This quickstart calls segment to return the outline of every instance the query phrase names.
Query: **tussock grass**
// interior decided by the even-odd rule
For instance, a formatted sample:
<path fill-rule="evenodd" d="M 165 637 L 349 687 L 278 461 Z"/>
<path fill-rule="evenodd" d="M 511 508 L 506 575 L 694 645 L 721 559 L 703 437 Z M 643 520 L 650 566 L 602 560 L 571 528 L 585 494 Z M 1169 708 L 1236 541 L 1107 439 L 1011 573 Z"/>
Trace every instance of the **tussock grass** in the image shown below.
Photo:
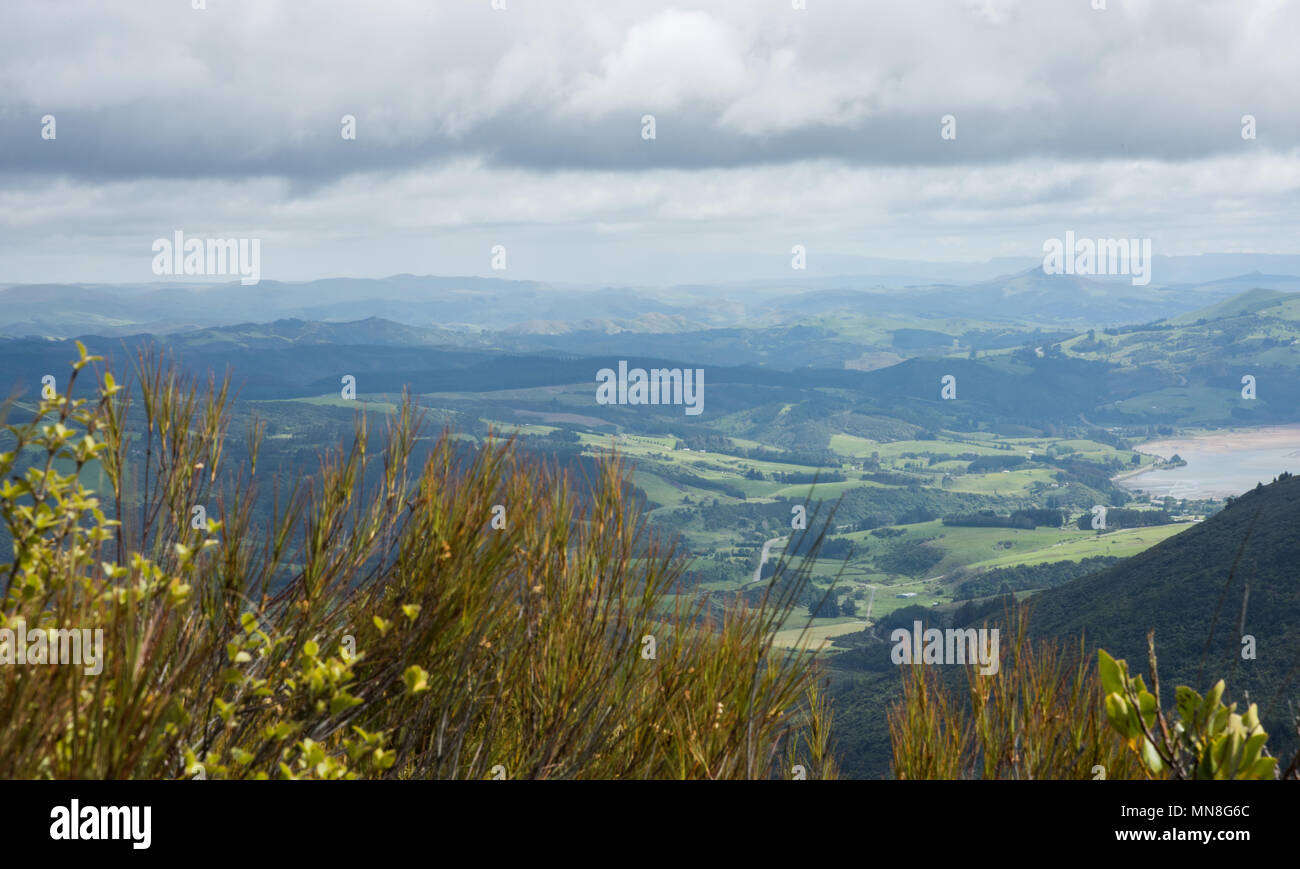
<path fill-rule="evenodd" d="M 1028 636 L 1028 604 L 1019 604 L 1004 618 L 1000 669 L 983 676 L 971 664 L 966 667 L 967 689 L 964 695 L 951 689 L 944 681 L 941 668 L 921 665 L 904 667 L 902 697 L 888 711 L 895 777 L 902 779 L 1124 779 L 1145 777 L 1133 756 L 1110 730 L 1103 709 L 1105 695 L 1095 666 L 1080 644 L 1077 651 L 1052 641 L 1033 642 Z"/>
<path fill-rule="evenodd" d="M 785 582 L 759 606 L 719 611 L 704 599 L 663 614 L 660 604 L 686 567 L 681 554 L 649 533 L 625 487 L 625 470 L 617 456 L 584 481 L 525 456 L 499 438 L 468 454 L 445 433 L 421 462 L 413 458 L 422 420 L 409 395 L 378 437 L 359 419 L 354 444 L 322 451 L 317 473 L 296 481 L 257 473 L 261 427 L 245 432 L 249 461 L 236 468 L 224 463 L 232 399 L 229 381 L 196 383 L 163 356 L 142 355 L 129 389 L 105 372 L 85 399 L 71 397 L 94 370 L 83 349 L 66 395 L 43 401 L 30 422 L 6 425 L 0 464 L 0 513 L 13 538 L 13 561 L 1 566 L 0 627 L 102 629 L 106 661 L 98 676 L 72 665 L 0 665 L 0 777 L 7 778 L 534 778 L 785 778 L 800 764 L 809 778 L 834 776 L 826 707 L 809 657 L 772 650 L 772 635 L 793 606 L 799 583 Z M 94 494 L 76 476 L 92 461 L 102 465 L 110 490 Z M 494 505 L 504 506 L 505 528 L 493 527 Z M 55 471 L 55 460 L 76 466 L 70 476 Z M 207 524 L 195 522 L 196 506 L 205 507 Z"/>

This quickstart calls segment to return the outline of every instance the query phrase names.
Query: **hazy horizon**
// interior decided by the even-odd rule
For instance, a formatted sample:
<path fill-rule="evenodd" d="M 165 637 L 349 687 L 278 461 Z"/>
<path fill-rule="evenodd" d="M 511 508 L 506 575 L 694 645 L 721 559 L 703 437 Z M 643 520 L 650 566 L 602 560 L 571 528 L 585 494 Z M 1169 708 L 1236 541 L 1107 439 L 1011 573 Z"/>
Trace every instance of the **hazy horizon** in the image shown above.
<path fill-rule="evenodd" d="M 694 285 L 709 285 L 726 288 L 787 283 L 793 285 L 840 280 L 874 282 L 862 288 L 897 289 L 928 284 L 968 285 L 1009 278 L 1042 269 L 1042 257 L 1018 256 L 993 257 L 983 261 L 897 259 L 824 253 L 798 272 L 790 269 L 788 256 L 739 258 L 720 254 L 702 254 L 675 268 L 678 278 L 654 280 L 643 274 L 640 280 L 592 277 L 586 280 L 569 279 L 546 273 L 526 274 L 516 269 L 459 273 L 437 272 L 390 272 L 380 269 L 365 273 L 322 273 L 293 278 L 262 271 L 261 281 L 295 284 L 337 280 L 380 281 L 409 277 L 446 280 L 467 279 L 530 283 L 565 289 L 595 289 L 606 288 L 666 291 Z M 1161 285 L 1201 283 L 1258 274 L 1269 276 L 1300 276 L 1300 253 L 1207 251 L 1183 256 L 1152 256 L 1160 266 L 1154 283 Z M 206 287 L 238 282 L 238 275 L 151 275 L 145 278 L 114 280 L 90 278 L 59 280 L 13 280 L 0 275 L 0 287 L 51 285 L 137 287 Z M 1128 275 L 1089 274 L 1083 277 L 1100 282 L 1128 282 Z"/>

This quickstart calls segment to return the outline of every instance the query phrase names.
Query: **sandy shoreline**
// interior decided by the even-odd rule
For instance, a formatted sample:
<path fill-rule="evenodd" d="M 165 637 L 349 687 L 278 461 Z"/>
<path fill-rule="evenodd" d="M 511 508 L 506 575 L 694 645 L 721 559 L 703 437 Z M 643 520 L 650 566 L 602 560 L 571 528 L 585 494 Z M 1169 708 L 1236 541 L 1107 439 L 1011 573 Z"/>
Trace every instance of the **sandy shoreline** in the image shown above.
<path fill-rule="evenodd" d="M 1111 478 L 1127 490 L 1144 492 L 1154 497 L 1222 498 L 1240 494 L 1261 482 L 1266 484 L 1284 470 L 1300 471 L 1300 424 L 1221 430 L 1153 440 L 1133 446 L 1136 451 L 1166 459 L 1178 453 L 1186 464 L 1173 468 L 1143 468 L 1128 471 Z"/>
<path fill-rule="evenodd" d="M 1227 453 L 1242 450 L 1292 447 L 1300 450 L 1300 425 L 1285 425 L 1213 432 L 1201 435 L 1159 439 L 1135 445 L 1133 450 L 1167 459 L 1178 453 L 1191 451 L 1217 453 Z"/>

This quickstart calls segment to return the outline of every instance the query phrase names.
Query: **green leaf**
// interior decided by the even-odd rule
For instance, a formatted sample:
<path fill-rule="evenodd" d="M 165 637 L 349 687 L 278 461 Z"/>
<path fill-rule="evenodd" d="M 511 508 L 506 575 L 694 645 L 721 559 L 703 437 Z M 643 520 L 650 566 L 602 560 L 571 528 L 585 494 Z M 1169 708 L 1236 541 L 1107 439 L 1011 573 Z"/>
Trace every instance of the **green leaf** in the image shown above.
<path fill-rule="evenodd" d="M 277 723 L 272 727 L 267 727 L 264 732 L 266 739 L 271 740 L 279 740 L 284 738 L 293 732 L 294 728 L 292 724 L 282 721 Z"/>
<path fill-rule="evenodd" d="M 1141 751 L 1143 760 L 1146 765 L 1154 774 L 1158 774 L 1162 773 L 1165 767 L 1164 763 L 1152 743 L 1144 738 Z"/>
<path fill-rule="evenodd" d="M 1106 651 L 1099 649 L 1098 654 L 1099 672 L 1104 692 L 1108 694 L 1117 693 L 1123 693 L 1124 685 L 1119 665 Z"/>
<path fill-rule="evenodd" d="M 332 697 L 330 704 L 330 715 L 336 715 L 345 710 L 364 702 L 360 699 L 344 693 Z"/>
<path fill-rule="evenodd" d="M 1226 727 L 1232 714 L 1227 706 L 1219 705 L 1211 715 L 1208 724 L 1208 730 L 1211 735 L 1221 734 Z"/>
<path fill-rule="evenodd" d="M 428 677 L 428 673 L 418 666 L 413 665 L 404 672 L 403 679 L 409 692 L 413 694 L 418 694 L 428 689 L 427 681 Z"/>
<path fill-rule="evenodd" d="M 1277 759 L 1270 757 L 1256 759 L 1249 767 L 1249 778 L 1256 779 L 1274 779 Z"/>
<path fill-rule="evenodd" d="M 1202 715 L 1208 721 L 1211 715 L 1216 709 L 1221 699 L 1225 689 L 1225 684 L 1223 680 L 1219 680 L 1210 690 L 1205 697 L 1202 704 Z"/>
<path fill-rule="evenodd" d="M 1133 738 L 1132 729 L 1129 718 L 1129 704 L 1117 693 L 1111 693 L 1106 696 L 1105 704 L 1107 716 L 1111 723 L 1119 733 L 1127 738 Z"/>
<path fill-rule="evenodd" d="M 1143 691 L 1138 694 L 1139 708 L 1143 722 L 1148 729 L 1155 727 L 1157 708 L 1156 700 L 1154 696 L 1148 692 Z"/>
<path fill-rule="evenodd" d="M 1175 691 L 1176 707 L 1179 717 L 1189 730 L 1197 728 L 1199 724 L 1198 714 L 1202 701 L 1201 696 L 1194 690 L 1187 686 L 1178 686 Z"/>
<path fill-rule="evenodd" d="M 1206 748 L 1203 752 L 1197 763 L 1195 777 L 1198 780 L 1209 780 L 1214 778 L 1217 768 L 1212 756 L 1212 748 Z"/>
<path fill-rule="evenodd" d="M 1260 750 L 1262 749 L 1267 739 L 1267 733 L 1261 732 L 1250 737 L 1246 742 L 1242 752 L 1242 758 L 1241 762 L 1244 770 L 1248 768 L 1258 759 Z"/>
<path fill-rule="evenodd" d="M 1244 740 L 1239 732 L 1234 731 L 1229 733 L 1224 755 L 1224 764 L 1231 773 L 1233 767 L 1237 766 L 1240 762 L 1240 758 L 1244 744 Z"/>

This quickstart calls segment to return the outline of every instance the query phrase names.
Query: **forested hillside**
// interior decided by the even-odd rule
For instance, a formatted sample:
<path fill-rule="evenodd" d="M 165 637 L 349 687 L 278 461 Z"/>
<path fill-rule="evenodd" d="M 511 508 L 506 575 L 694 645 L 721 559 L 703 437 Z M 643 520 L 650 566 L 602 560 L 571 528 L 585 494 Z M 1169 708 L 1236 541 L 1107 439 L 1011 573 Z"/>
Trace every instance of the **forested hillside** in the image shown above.
<path fill-rule="evenodd" d="M 1037 597 L 1031 629 L 1043 637 L 1085 632 L 1090 646 L 1099 646 L 1130 661 L 1145 662 L 1147 629 L 1154 628 L 1162 685 L 1187 684 L 1201 691 L 1220 678 L 1226 679 L 1231 700 L 1258 702 L 1266 729 L 1278 735 L 1277 751 L 1294 745 L 1294 733 L 1288 741 L 1284 721 L 1287 703 L 1300 699 L 1300 518 L 1300 477 L 1287 475 L 1231 501 L 1222 512 L 1170 539 L 1102 571 L 1042 592 Z"/>

